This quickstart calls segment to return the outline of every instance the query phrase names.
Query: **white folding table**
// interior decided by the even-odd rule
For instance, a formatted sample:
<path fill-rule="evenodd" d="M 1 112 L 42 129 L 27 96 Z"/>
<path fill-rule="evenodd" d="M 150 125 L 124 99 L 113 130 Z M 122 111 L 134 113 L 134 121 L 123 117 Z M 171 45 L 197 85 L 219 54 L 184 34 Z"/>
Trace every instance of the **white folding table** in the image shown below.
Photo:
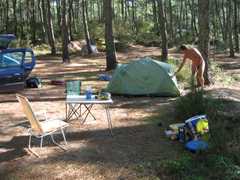
<path fill-rule="evenodd" d="M 114 103 L 113 102 L 111 98 L 107 100 L 105 100 L 95 99 L 95 95 L 92 95 L 92 98 L 87 100 L 85 95 L 67 95 L 66 98 L 66 121 L 68 121 L 72 119 L 80 119 L 83 125 L 89 115 L 91 115 L 96 121 L 96 119 L 91 110 L 93 106 L 98 104 L 103 106 L 105 109 L 106 114 L 108 123 L 108 127 L 110 131 L 111 135 L 112 133 L 112 125 L 110 113 L 109 108 L 110 104 Z M 82 110 L 82 106 L 86 108 Z"/>

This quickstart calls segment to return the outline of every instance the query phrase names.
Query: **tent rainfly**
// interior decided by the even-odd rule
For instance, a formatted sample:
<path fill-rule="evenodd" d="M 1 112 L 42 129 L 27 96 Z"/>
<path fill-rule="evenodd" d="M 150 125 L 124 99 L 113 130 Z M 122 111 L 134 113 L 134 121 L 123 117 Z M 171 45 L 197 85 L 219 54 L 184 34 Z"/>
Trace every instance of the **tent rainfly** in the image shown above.
<path fill-rule="evenodd" d="M 147 57 L 144 58 L 141 58 L 128 64 L 119 64 L 115 71 L 111 80 L 108 85 L 106 90 L 112 94 L 125 95 L 141 95 L 162 96 L 179 96 L 180 92 L 177 84 L 176 77 L 170 77 L 173 73 L 172 66 L 169 64 L 157 61 Z"/>

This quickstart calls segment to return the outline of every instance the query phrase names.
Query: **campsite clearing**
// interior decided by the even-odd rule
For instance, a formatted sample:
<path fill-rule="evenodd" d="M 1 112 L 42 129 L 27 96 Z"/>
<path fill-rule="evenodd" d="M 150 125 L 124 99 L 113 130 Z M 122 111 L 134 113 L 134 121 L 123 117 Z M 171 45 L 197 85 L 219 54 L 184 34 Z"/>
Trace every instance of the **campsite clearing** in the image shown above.
<path fill-rule="evenodd" d="M 167 175 L 161 171 L 160 161 L 177 159 L 186 153 L 183 146 L 179 143 L 175 141 L 171 141 L 164 136 L 164 129 L 171 123 L 177 121 L 173 119 L 175 98 L 149 97 L 113 97 L 114 103 L 111 107 L 111 111 L 114 137 L 109 136 L 107 127 L 107 123 L 102 116 L 102 109 L 96 105 L 94 110 L 97 120 L 89 119 L 83 126 L 77 121 L 70 121 L 71 125 L 66 132 L 66 137 L 69 144 L 68 151 L 64 152 L 50 143 L 44 146 L 43 150 L 36 148 L 34 149 L 40 153 L 41 159 L 31 155 L 26 151 L 28 141 L 27 130 L 28 124 L 17 102 L 14 94 L 1 94 L 0 117 L 0 133 L 1 137 L 0 144 L 0 179 L 7 179 L 106 179 L 153 179 L 158 177 L 162 179 L 168 179 Z M 104 73 L 105 63 L 105 57 L 101 56 L 85 58 L 73 55 L 71 64 L 61 64 L 60 57 L 44 56 L 37 57 L 37 66 L 33 73 L 43 79 L 43 87 L 39 89 L 27 89 L 20 93 L 29 97 L 35 111 L 40 111 L 47 110 L 49 117 L 65 117 L 65 86 L 58 85 L 51 85 L 49 80 L 56 79 L 78 79 L 82 80 L 84 89 L 90 84 L 96 91 L 106 86 L 107 82 L 98 80 L 98 74 Z M 235 109 L 227 109 L 225 110 L 234 113 L 239 113 L 240 109 L 240 88 L 239 81 L 235 81 L 234 85 L 229 84 L 226 86 L 217 83 L 206 89 L 216 95 L 225 94 L 227 98 L 232 99 L 236 104 Z M 125 63 L 129 60 L 138 57 L 150 56 L 152 57 L 160 55 L 160 49 L 152 47 L 132 46 L 127 53 L 119 53 L 118 58 L 121 63 Z M 226 57 L 219 56 L 216 63 L 220 63 L 225 73 L 232 74 L 239 74 L 239 67 L 226 65 Z M 239 58 L 230 60 L 238 64 Z M 163 123 L 161 127 L 157 126 L 159 122 Z"/>

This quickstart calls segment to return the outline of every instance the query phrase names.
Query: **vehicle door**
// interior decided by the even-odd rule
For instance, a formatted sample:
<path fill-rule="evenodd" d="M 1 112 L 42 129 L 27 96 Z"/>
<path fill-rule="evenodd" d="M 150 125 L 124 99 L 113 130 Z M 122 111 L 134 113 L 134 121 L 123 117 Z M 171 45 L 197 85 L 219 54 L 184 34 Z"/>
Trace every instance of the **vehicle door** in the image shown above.
<path fill-rule="evenodd" d="M 24 51 L 17 51 L 9 49 L 7 49 L 0 52 L 0 92 L 4 91 L 8 92 L 9 91 L 20 89 L 22 89 L 24 86 L 24 77 L 23 60 L 25 53 Z"/>
<path fill-rule="evenodd" d="M 23 63 L 24 73 L 24 77 L 27 78 L 27 77 L 31 72 L 35 65 L 35 57 L 33 52 L 32 49 L 28 48 L 26 49 L 24 49 L 24 54 Z"/>

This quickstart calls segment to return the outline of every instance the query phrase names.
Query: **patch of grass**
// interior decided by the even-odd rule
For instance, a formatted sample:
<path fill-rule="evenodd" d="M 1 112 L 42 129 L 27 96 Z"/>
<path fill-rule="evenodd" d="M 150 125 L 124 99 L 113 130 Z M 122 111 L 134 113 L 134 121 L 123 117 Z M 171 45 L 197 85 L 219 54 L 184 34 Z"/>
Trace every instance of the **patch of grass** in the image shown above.
<path fill-rule="evenodd" d="M 210 74 L 211 76 L 214 81 L 214 82 L 218 82 L 225 85 L 229 85 L 234 83 L 235 82 L 235 78 L 229 75 L 223 71 L 217 63 L 212 60 L 209 61 L 211 61 L 210 68 Z"/>
<path fill-rule="evenodd" d="M 192 159 L 188 157 L 187 160 L 182 157 L 178 160 L 175 161 L 165 162 L 165 168 L 169 170 L 169 174 L 174 174 L 178 176 L 184 177 L 184 179 L 227 179 L 237 179 L 240 175 L 240 159 L 237 154 L 239 153 L 240 147 L 239 143 L 240 139 L 240 130 L 239 132 L 240 123 L 236 120 L 240 118 L 236 115 L 229 114 L 227 109 L 231 107 L 231 103 L 237 103 L 235 102 L 230 102 L 225 100 L 221 98 L 214 98 L 208 95 L 204 91 L 200 90 L 194 90 L 185 96 L 179 98 L 176 103 L 175 109 L 175 118 L 179 120 L 179 122 L 183 122 L 187 119 L 193 116 L 201 114 L 207 114 L 210 130 L 209 153 L 197 155 Z M 191 169 L 187 168 L 191 166 Z"/>
<path fill-rule="evenodd" d="M 210 103 L 207 98 L 204 97 L 205 92 L 201 90 L 196 90 L 196 92 L 192 92 L 188 94 L 185 96 L 183 96 L 178 99 L 177 98 L 175 109 L 175 119 L 179 121 L 180 122 L 185 122 L 183 121 L 193 116 L 206 113 Z"/>
<path fill-rule="evenodd" d="M 226 157 L 220 156 L 222 155 L 206 154 L 198 154 L 200 155 L 192 156 L 188 155 L 184 155 L 177 160 L 167 160 L 162 162 L 162 172 L 166 173 L 169 177 L 174 178 L 189 180 L 197 180 L 216 179 L 220 180 L 233 179 L 237 179 L 239 176 L 240 171 L 239 170 L 240 167 L 236 165 L 235 164 L 232 160 Z"/>
<path fill-rule="evenodd" d="M 34 52 L 36 56 L 42 55 L 49 54 L 51 53 L 50 46 L 46 44 L 40 44 L 42 45 L 38 45 L 33 48 Z"/>
<path fill-rule="evenodd" d="M 235 74 L 231 77 L 235 80 L 233 81 L 240 81 L 240 75 L 238 74 Z"/>
<path fill-rule="evenodd" d="M 185 64 L 181 70 L 176 76 L 178 81 L 184 84 L 184 86 L 190 86 L 191 80 L 191 68 L 189 64 Z M 180 65 L 181 61 L 182 60 L 171 58 L 169 58 L 167 62 L 168 63 L 172 65 L 174 69 L 174 71 L 176 71 Z"/>

